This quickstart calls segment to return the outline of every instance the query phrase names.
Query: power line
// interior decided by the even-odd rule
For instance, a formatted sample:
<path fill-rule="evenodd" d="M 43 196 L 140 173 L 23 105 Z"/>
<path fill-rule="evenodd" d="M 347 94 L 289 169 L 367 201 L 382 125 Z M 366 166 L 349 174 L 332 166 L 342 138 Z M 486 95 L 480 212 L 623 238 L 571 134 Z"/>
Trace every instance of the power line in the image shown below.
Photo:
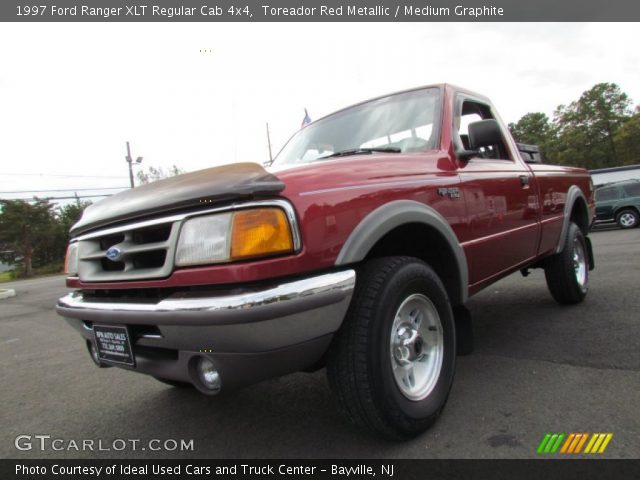
<path fill-rule="evenodd" d="M 114 176 L 92 175 L 74 175 L 52 174 L 44 174 L 22 173 L 0 173 L 0 175 L 9 176 L 40 176 L 68 178 L 116 178 L 120 179 L 125 178 L 129 178 L 126 176 Z"/>
<path fill-rule="evenodd" d="M 10 194 L 25 193 L 29 193 L 36 192 L 34 193 L 53 192 L 66 192 L 70 191 L 74 192 L 83 191 L 108 190 L 129 189 L 129 186 L 124 186 L 120 187 L 107 187 L 85 188 L 72 188 L 62 189 L 40 190 L 32 190 L 10 191 L 6 191 L 0 192 L 0 194 Z"/>

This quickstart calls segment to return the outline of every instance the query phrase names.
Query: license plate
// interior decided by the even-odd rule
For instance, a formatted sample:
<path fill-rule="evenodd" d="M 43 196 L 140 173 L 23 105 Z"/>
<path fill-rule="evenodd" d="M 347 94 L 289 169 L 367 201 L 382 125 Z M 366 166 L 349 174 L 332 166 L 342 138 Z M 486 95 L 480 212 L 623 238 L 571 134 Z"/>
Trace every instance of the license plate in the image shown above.
<path fill-rule="evenodd" d="M 95 342 L 99 358 L 105 361 L 132 366 L 135 364 L 127 328 L 124 326 L 116 326 L 94 325 L 93 327 Z"/>

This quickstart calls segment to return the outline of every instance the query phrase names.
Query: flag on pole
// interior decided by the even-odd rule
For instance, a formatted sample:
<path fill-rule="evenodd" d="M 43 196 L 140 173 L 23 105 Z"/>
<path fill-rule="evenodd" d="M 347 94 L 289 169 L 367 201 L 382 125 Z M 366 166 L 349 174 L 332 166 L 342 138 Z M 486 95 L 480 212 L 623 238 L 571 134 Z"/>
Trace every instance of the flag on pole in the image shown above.
<path fill-rule="evenodd" d="M 305 111 L 305 115 L 303 119 L 301 124 L 301 128 L 303 128 L 307 125 L 311 123 L 312 120 L 308 114 L 306 107 L 304 110 Z"/>

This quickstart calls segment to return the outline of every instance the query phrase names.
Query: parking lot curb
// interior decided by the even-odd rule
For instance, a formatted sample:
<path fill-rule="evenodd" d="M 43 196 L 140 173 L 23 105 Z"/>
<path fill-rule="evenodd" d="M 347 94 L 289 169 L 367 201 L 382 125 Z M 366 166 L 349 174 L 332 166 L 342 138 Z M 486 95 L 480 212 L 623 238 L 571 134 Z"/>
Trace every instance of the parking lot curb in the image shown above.
<path fill-rule="evenodd" d="M 15 296 L 15 290 L 11 289 L 0 289 L 0 300 L 3 299 Z"/>

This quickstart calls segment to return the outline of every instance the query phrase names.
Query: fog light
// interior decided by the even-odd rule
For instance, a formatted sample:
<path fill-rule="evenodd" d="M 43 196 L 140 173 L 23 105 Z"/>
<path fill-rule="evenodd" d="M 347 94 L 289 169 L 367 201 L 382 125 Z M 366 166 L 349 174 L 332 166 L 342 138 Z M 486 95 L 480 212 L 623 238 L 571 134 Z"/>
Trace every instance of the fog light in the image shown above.
<path fill-rule="evenodd" d="M 205 357 L 201 357 L 198 362 L 197 371 L 198 369 L 198 375 L 202 385 L 213 392 L 219 391 L 221 387 L 221 381 L 220 376 L 212 361 Z"/>

